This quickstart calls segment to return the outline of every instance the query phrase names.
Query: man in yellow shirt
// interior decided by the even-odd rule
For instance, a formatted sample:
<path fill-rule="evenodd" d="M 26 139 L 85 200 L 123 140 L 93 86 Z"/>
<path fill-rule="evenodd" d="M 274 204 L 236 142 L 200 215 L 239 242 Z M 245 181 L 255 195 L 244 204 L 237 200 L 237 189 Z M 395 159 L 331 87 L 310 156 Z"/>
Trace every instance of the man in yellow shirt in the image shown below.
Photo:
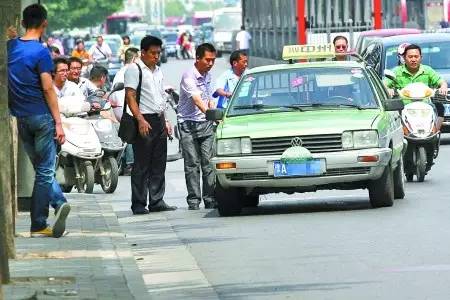
<path fill-rule="evenodd" d="M 84 41 L 82 40 L 77 40 L 75 49 L 72 52 L 72 57 L 76 57 L 80 58 L 83 62 L 85 64 L 86 64 L 91 61 L 91 58 L 89 53 L 85 50 Z"/>

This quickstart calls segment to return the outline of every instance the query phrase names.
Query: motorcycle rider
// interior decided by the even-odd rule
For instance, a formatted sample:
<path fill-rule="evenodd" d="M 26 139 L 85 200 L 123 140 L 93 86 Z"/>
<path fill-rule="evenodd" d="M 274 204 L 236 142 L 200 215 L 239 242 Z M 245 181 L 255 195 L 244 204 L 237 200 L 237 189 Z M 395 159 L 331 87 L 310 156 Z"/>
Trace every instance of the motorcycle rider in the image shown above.
<path fill-rule="evenodd" d="M 402 55 L 404 59 L 405 63 L 398 66 L 393 69 L 394 75 L 395 73 L 396 82 L 389 79 L 384 80 L 391 98 L 394 94 L 396 89 L 401 89 L 411 83 L 421 82 L 432 88 L 438 88 L 438 93 L 446 96 L 448 88 L 447 83 L 436 71 L 429 66 L 421 64 L 422 58 L 421 48 L 417 45 L 411 44 L 404 48 L 404 53 Z M 436 127 L 439 131 L 444 120 L 444 106 L 440 103 L 435 103 L 438 117 Z"/>
<path fill-rule="evenodd" d="M 70 57 L 68 61 L 69 61 L 69 67 L 68 80 L 75 83 L 82 92 L 83 94 L 86 98 L 90 95 L 94 93 L 94 92 L 99 89 L 88 79 L 83 77 L 81 77 L 81 73 L 83 65 L 83 61 L 80 58 L 76 57 Z"/>
<path fill-rule="evenodd" d="M 67 96 L 79 96 L 80 98 L 84 98 L 82 92 L 75 83 L 68 80 L 69 64 L 68 60 L 62 57 L 58 57 L 53 60 L 54 64 L 53 84 L 55 92 L 56 92 L 58 99 Z"/>

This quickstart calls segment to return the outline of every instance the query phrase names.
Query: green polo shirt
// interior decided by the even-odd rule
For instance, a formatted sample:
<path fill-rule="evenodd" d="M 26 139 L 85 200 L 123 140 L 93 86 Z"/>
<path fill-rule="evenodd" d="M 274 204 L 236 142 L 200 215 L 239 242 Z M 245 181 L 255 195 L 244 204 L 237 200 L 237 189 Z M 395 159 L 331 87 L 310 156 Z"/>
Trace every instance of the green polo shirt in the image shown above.
<path fill-rule="evenodd" d="M 443 80 L 437 72 L 430 67 L 426 65 L 420 65 L 419 70 L 415 74 L 411 74 L 407 69 L 404 64 L 393 69 L 396 79 L 398 83 L 398 86 L 395 86 L 392 80 L 386 78 L 385 83 L 387 87 L 391 88 L 395 87 L 396 88 L 401 89 L 408 85 L 408 84 L 413 83 L 421 82 L 425 84 L 431 88 L 438 88 Z"/>

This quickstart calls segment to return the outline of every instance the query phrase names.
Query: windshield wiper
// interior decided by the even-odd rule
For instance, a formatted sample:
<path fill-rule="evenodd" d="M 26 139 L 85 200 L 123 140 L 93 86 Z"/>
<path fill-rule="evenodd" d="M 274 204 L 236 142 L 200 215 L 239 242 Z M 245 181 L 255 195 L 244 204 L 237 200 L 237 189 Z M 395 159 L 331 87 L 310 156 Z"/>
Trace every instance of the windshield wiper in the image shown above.
<path fill-rule="evenodd" d="M 245 109 L 267 109 L 284 108 L 293 109 L 301 111 L 303 111 L 303 110 L 300 106 L 294 105 L 285 105 L 277 106 L 273 105 L 257 104 L 254 104 L 250 105 L 243 105 L 233 106 L 232 108 L 236 110 Z"/>
<path fill-rule="evenodd" d="M 311 103 L 313 104 L 309 104 L 313 107 L 339 107 L 344 106 L 342 107 L 347 107 L 358 108 L 356 109 L 361 110 L 365 109 L 365 108 L 355 104 L 348 104 L 330 103 Z"/>

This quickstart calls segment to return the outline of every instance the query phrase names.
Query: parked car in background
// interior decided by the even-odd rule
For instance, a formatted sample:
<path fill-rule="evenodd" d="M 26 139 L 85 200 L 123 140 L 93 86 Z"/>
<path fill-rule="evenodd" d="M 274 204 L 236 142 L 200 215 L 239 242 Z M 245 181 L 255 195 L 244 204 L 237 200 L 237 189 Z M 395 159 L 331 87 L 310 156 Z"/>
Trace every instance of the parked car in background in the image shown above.
<path fill-rule="evenodd" d="M 384 69 L 392 69 L 398 65 L 397 49 L 400 44 L 405 43 L 411 43 L 419 45 L 422 49 L 422 63 L 431 67 L 437 71 L 447 82 L 450 86 L 450 33 L 423 33 L 421 34 L 416 34 L 402 35 L 383 38 L 379 38 L 371 42 L 363 52 L 362 55 L 369 65 L 373 67 L 378 75 L 383 78 Z M 450 132 L 450 104 L 444 104 L 445 110 L 445 120 L 441 132 Z"/>
<path fill-rule="evenodd" d="M 162 32 L 162 34 L 164 41 L 167 57 L 177 57 L 177 44 L 178 34 L 175 32 L 171 32 Z"/>
<path fill-rule="evenodd" d="M 412 28 L 391 28 L 387 29 L 382 29 L 365 31 L 361 32 L 358 38 L 355 49 L 357 53 L 361 53 L 364 51 L 371 41 L 381 37 L 386 37 L 399 35 L 412 34 L 418 34 L 422 32 L 421 30 Z"/>
<path fill-rule="evenodd" d="M 106 42 L 111 49 L 112 52 L 112 56 L 109 61 L 107 67 L 110 81 L 112 82 L 115 76 L 122 66 L 122 64 L 118 55 L 119 49 L 122 44 L 122 39 L 120 35 L 116 34 L 112 34 L 110 35 L 105 35 L 103 36 L 104 42 Z"/>

